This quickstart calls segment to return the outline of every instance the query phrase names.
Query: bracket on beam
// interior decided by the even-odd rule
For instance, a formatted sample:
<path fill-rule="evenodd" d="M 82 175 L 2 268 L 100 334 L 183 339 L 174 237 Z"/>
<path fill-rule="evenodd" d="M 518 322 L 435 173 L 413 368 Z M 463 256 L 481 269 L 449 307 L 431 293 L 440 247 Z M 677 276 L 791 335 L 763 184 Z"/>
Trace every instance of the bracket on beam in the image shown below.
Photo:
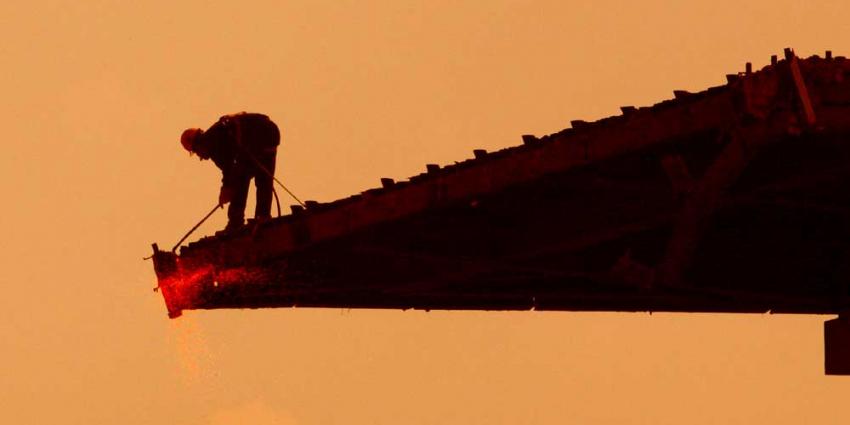
<path fill-rule="evenodd" d="M 694 184 L 694 180 L 683 158 L 679 155 L 668 155 L 661 158 L 661 163 L 671 183 L 673 194 L 678 198 L 690 192 L 693 188 Z"/>
<path fill-rule="evenodd" d="M 824 339 L 825 371 L 825 375 L 850 375 L 850 316 L 844 315 L 838 315 L 840 317 L 824 322 Z"/>
<path fill-rule="evenodd" d="M 795 87 L 797 96 L 800 101 L 804 121 L 807 126 L 814 125 L 816 118 L 808 91 L 800 69 L 798 59 L 791 49 L 786 49 L 785 54 L 788 61 L 791 74 Z"/>

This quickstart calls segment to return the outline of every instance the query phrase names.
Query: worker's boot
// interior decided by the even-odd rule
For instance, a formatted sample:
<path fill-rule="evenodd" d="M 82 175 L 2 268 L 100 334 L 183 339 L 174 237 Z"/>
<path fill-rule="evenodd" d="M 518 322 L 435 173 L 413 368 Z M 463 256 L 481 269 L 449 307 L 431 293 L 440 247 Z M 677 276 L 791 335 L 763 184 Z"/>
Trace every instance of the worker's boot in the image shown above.
<path fill-rule="evenodd" d="M 232 220 L 230 221 L 229 221 L 227 225 L 223 231 L 225 233 L 231 233 L 236 231 L 243 227 L 243 223 L 240 219 L 239 221 Z"/>
<path fill-rule="evenodd" d="M 258 216 L 247 221 L 247 227 L 251 228 L 252 235 L 256 233 L 259 228 L 271 220 L 271 216 Z"/>

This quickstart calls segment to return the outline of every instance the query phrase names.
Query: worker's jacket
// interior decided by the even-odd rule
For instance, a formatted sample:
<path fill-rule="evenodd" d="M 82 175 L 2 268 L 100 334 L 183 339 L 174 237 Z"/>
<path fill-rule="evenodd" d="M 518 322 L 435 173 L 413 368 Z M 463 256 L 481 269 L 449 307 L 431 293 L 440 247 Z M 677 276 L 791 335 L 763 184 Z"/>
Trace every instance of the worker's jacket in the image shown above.
<path fill-rule="evenodd" d="M 276 148 L 280 142 L 280 135 L 278 127 L 266 115 L 254 113 L 240 113 L 222 117 L 200 136 L 200 140 L 196 144 L 196 149 L 210 157 L 215 164 L 221 169 L 223 174 L 222 183 L 224 187 L 231 187 L 240 176 L 246 174 L 253 176 L 262 172 L 258 167 L 257 162 L 264 164 L 269 163 L 265 159 L 268 155 L 276 156 Z M 267 170 L 273 174 L 275 170 Z"/>

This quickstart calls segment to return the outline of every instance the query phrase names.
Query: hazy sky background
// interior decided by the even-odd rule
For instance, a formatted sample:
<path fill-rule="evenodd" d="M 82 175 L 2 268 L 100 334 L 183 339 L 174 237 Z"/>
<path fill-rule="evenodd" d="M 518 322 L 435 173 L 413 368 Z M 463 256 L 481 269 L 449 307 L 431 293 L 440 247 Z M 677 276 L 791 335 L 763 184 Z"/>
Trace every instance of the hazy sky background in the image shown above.
<path fill-rule="evenodd" d="M 277 173 L 301 198 L 329 201 L 378 186 L 380 177 L 404 178 L 422 172 L 426 163 L 446 164 L 472 157 L 472 148 L 495 150 L 520 143 L 520 134 L 548 134 L 566 127 L 571 119 L 593 120 L 618 113 L 621 105 L 649 105 L 671 97 L 674 89 L 697 91 L 725 82 L 724 74 L 742 71 L 747 60 L 759 68 L 791 46 L 803 57 L 832 49 L 836 55 L 850 55 L 850 4 L 846 1 L 460 1 L 143 1 L 7 1 L 0 3 L 0 124 L 5 138 L 0 167 L 4 212 L 0 217 L 0 285 L 0 423 L 19 424 L 551 424 L 574 423 L 661 424 L 848 423 L 850 378 L 823 376 L 822 322 L 828 317 L 809 316 L 357 311 L 304 309 L 192 312 L 168 321 L 150 261 L 142 261 L 155 241 L 168 248 L 216 203 L 220 174 L 213 164 L 188 157 L 177 142 L 185 127 L 208 126 L 223 114 L 245 110 L 267 113 L 282 127 Z M 225 225 L 221 212 L 195 235 L 210 234 Z"/>

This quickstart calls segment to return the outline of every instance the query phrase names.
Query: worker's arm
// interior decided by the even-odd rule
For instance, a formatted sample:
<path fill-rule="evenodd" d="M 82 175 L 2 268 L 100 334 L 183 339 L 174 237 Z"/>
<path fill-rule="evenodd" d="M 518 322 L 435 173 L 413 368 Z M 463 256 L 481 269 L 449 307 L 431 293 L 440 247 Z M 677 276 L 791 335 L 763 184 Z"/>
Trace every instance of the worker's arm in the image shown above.
<path fill-rule="evenodd" d="M 231 200 L 233 192 L 232 188 L 234 184 L 234 179 L 238 170 L 236 170 L 236 161 L 232 159 L 228 161 L 224 160 L 219 161 L 215 161 L 216 165 L 221 169 L 222 175 L 221 186 L 219 196 L 219 204 L 223 205 L 227 203 Z"/>
<path fill-rule="evenodd" d="M 241 183 L 240 180 L 244 178 L 248 172 L 249 167 L 246 161 L 248 160 L 242 156 L 237 154 L 232 161 L 226 164 L 222 164 L 220 167 L 222 171 L 222 184 L 219 196 L 219 203 L 223 205 L 224 204 L 231 201 L 235 192 L 235 188 Z"/>
<path fill-rule="evenodd" d="M 229 202 L 232 198 L 234 192 L 233 188 L 241 171 L 237 153 L 237 148 L 234 143 L 232 131 L 229 124 L 226 120 L 221 119 L 206 132 L 211 148 L 211 158 L 216 165 L 222 172 L 222 183 L 219 195 L 219 204 L 223 205 Z"/>

